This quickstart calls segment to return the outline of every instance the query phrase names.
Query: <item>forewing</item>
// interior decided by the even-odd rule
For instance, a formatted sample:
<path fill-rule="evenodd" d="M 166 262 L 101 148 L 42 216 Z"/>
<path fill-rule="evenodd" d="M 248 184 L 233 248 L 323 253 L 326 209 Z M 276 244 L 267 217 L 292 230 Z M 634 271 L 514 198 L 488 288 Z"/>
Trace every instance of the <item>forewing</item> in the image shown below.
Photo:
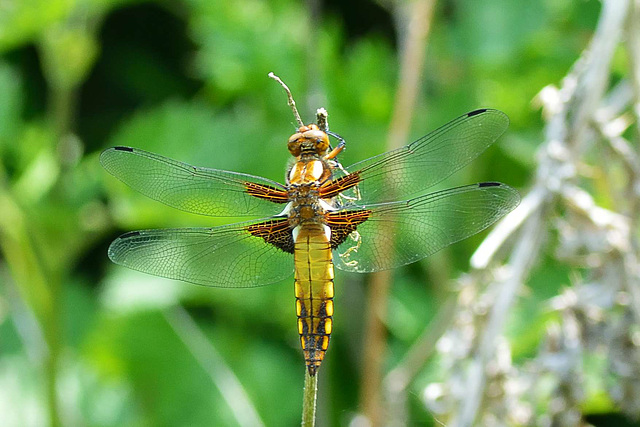
<path fill-rule="evenodd" d="M 339 186 L 344 190 L 345 184 L 357 185 L 360 199 L 354 202 L 357 204 L 381 203 L 402 200 L 420 194 L 466 165 L 473 160 L 495 141 L 507 128 L 509 123 L 508 116 L 497 110 L 483 109 L 468 113 L 452 121 L 409 145 L 368 159 L 354 164 L 346 168 L 347 173 L 355 175 L 347 180 L 343 177 Z M 326 186 L 325 193 L 332 193 Z M 337 171 L 338 181 L 342 178 Z"/>
<path fill-rule="evenodd" d="M 251 287 L 265 285 L 279 281 L 291 275 L 293 271 L 293 255 L 286 250 L 293 248 L 291 233 L 286 218 L 259 220 L 212 228 L 192 228 L 149 230 L 137 231 L 126 233 L 114 240 L 108 249 L 109 258 L 114 262 L 132 269 L 158 276 L 214 287 Z"/>
<path fill-rule="evenodd" d="M 440 191 L 406 201 L 371 205 L 328 214 L 328 221 L 334 235 L 339 235 L 344 230 L 341 242 L 335 242 L 334 263 L 339 269 L 355 272 L 373 272 L 397 267 L 417 261 L 428 256 L 453 243 L 460 241 L 485 229 L 516 207 L 520 199 L 518 193 L 509 186 L 498 183 L 482 183 Z M 348 222 L 344 217 L 354 218 Z M 348 227 L 356 228 L 354 233 Z"/>
<path fill-rule="evenodd" d="M 246 174 L 192 166 L 155 154 L 141 150 L 127 147 L 114 147 L 104 150 L 100 157 L 100 161 L 106 170 L 132 188 L 149 197 L 176 208 L 193 213 L 212 216 L 255 216 L 264 217 L 273 215 L 283 208 L 287 200 L 286 189 L 277 182 Z"/>

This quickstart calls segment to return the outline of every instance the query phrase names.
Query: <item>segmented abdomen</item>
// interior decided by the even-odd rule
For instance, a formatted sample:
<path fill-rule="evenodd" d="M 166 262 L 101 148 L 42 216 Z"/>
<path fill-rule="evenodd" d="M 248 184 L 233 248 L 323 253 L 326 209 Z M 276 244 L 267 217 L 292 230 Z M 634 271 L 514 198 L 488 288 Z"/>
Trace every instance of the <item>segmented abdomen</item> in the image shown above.
<path fill-rule="evenodd" d="M 300 225 L 300 231 L 296 239 L 294 248 L 296 312 L 298 319 L 298 328 L 307 367 L 310 375 L 314 375 L 322 362 L 329 343 L 332 326 L 334 287 L 334 274 L 330 241 L 321 224 Z"/>

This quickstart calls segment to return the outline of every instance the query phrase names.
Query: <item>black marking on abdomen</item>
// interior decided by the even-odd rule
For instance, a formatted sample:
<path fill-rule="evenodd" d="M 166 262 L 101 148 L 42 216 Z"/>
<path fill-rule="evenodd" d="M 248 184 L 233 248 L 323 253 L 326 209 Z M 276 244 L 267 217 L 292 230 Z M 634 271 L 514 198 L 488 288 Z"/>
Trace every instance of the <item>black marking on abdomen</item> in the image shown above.
<path fill-rule="evenodd" d="M 328 301 L 332 301 L 333 298 L 324 299 L 317 311 L 307 310 L 301 299 L 300 316 L 297 316 L 303 325 L 303 332 L 300 334 L 302 338 L 306 364 L 308 371 L 311 376 L 315 375 L 325 356 L 329 343 L 331 334 L 326 332 L 326 319 L 332 319 L 333 316 L 328 316 L 326 306 Z M 312 305 L 314 300 L 313 297 L 305 300 Z M 315 319 L 318 319 L 315 327 L 313 326 Z M 325 337 L 327 341 L 326 347 L 324 344 Z"/>

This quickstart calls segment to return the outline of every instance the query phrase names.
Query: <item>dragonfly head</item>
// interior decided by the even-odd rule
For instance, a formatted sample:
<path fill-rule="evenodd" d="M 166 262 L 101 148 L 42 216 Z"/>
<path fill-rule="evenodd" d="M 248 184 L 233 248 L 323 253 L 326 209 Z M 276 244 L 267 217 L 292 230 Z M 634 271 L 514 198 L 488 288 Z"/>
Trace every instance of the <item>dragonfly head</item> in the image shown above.
<path fill-rule="evenodd" d="M 293 156 L 297 157 L 305 153 L 322 155 L 326 154 L 330 146 L 328 135 L 319 129 L 317 125 L 313 124 L 300 127 L 297 132 L 290 137 L 288 143 L 288 149 Z"/>

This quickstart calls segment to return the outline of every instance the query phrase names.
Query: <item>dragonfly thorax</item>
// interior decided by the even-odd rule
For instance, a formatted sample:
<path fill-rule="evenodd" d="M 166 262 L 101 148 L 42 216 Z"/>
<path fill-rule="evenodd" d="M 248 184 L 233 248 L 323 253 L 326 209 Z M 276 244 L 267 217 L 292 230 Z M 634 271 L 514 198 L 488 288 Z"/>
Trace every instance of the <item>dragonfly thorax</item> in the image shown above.
<path fill-rule="evenodd" d="M 294 227 L 300 224 L 309 222 L 318 223 L 324 223 L 324 217 L 325 209 L 320 202 L 319 196 L 318 185 L 314 183 L 309 184 L 297 185 L 290 185 L 288 194 L 290 202 L 290 208 L 288 213 L 290 226 Z"/>
<path fill-rule="evenodd" d="M 319 185 L 319 183 L 327 180 L 331 175 L 331 169 L 326 161 L 314 155 L 308 156 L 304 155 L 290 168 L 287 178 L 290 185 L 300 185 L 314 184 Z"/>

